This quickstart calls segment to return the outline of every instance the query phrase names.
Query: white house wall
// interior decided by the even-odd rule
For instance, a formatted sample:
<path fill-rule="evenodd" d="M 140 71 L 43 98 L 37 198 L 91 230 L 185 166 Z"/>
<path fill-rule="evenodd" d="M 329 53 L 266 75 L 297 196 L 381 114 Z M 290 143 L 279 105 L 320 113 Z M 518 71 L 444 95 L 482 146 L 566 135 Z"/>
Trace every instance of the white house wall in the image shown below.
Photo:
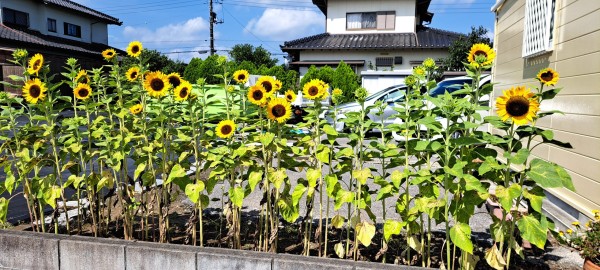
<path fill-rule="evenodd" d="M 326 31 L 331 34 L 350 33 L 383 33 L 381 32 L 398 33 L 415 32 L 415 24 L 416 26 L 415 15 L 416 6 L 414 0 L 373 0 L 369 1 L 359 0 L 329 0 L 328 5 L 326 23 Z M 395 11 L 396 15 L 395 30 L 346 30 L 346 14 L 356 12 L 376 12 L 379 11 Z"/>
<path fill-rule="evenodd" d="M 67 10 L 41 4 L 34 1 L 24 0 L 4 0 L 0 2 L 1 6 L 24 12 L 29 13 L 30 29 L 38 31 L 43 34 L 89 43 L 94 42 L 104 44 L 108 44 L 108 33 L 107 24 L 85 16 L 80 16 L 76 13 L 70 12 Z M 70 23 L 81 27 L 81 38 L 70 36 L 64 34 L 64 22 Z M 56 19 L 57 32 L 49 32 L 47 25 L 47 18 Z"/>

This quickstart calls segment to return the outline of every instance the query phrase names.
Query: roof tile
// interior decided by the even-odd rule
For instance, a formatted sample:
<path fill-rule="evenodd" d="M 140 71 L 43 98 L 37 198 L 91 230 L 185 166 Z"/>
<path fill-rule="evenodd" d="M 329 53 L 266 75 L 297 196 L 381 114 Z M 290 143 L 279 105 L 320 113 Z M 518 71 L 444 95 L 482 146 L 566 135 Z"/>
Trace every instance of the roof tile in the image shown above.
<path fill-rule="evenodd" d="M 106 14 L 90 8 L 74 2 L 69 0 L 43 0 L 44 4 L 50 4 L 64 8 L 80 12 L 105 21 L 112 24 L 121 25 L 122 23 L 116 18 Z"/>

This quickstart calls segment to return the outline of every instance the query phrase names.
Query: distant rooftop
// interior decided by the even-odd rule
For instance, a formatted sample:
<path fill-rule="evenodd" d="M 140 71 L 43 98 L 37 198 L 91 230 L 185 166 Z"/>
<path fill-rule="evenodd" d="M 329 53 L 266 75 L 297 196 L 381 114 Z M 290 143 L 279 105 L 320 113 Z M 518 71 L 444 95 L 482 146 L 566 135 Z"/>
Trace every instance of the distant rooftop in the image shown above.
<path fill-rule="evenodd" d="M 118 19 L 109 15 L 74 2 L 69 0 L 38 0 L 45 4 L 54 6 L 74 11 L 88 15 L 101 20 L 109 24 L 122 25 L 122 22 Z"/>

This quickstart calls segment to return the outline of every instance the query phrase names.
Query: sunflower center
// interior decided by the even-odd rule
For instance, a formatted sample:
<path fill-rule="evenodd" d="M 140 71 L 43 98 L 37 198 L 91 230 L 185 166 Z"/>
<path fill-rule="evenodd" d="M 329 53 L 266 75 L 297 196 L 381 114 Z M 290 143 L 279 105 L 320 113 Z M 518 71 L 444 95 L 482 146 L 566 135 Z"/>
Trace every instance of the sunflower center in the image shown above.
<path fill-rule="evenodd" d="M 110 51 L 108 52 L 107 53 L 108 56 L 112 56 L 115 54 L 111 51 Z"/>
<path fill-rule="evenodd" d="M 511 116 L 515 117 L 519 117 L 524 115 L 528 113 L 529 109 L 530 102 L 527 98 L 519 96 L 515 97 L 512 97 L 507 101 L 506 106 L 506 110 Z"/>
<path fill-rule="evenodd" d="M 232 131 L 232 127 L 229 125 L 225 125 L 221 127 L 221 132 L 223 135 L 227 135 L 231 133 Z"/>
<path fill-rule="evenodd" d="M 87 89 L 83 88 L 81 88 L 78 92 L 80 97 L 87 97 L 89 93 L 89 91 Z"/>
<path fill-rule="evenodd" d="M 553 73 L 551 71 L 547 71 L 547 72 L 541 74 L 541 76 L 540 76 L 543 81 L 551 81 L 553 78 Z"/>
<path fill-rule="evenodd" d="M 41 92 L 41 88 L 37 85 L 32 85 L 29 90 L 29 95 L 33 98 L 38 98 L 40 96 Z"/>
<path fill-rule="evenodd" d="M 271 110 L 273 115 L 277 118 L 285 116 L 286 112 L 286 107 L 280 104 L 276 104 Z"/>
<path fill-rule="evenodd" d="M 247 77 L 243 74 L 239 74 L 241 75 L 237 75 L 239 76 L 237 77 L 239 81 L 241 81 L 245 79 Z"/>
<path fill-rule="evenodd" d="M 287 95 L 286 98 L 291 101 L 293 98 L 291 95 Z"/>
<path fill-rule="evenodd" d="M 138 74 L 138 72 L 134 71 L 133 71 L 130 76 L 133 80 L 134 79 L 137 78 Z"/>
<path fill-rule="evenodd" d="M 318 87 L 314 86 L 310 87 L 308 90 L 308 94 L 311 96 L 316 96 L 319 92 L 319 91 Z"/>
<path fill-rule="evenodd" d="M 474 55 L 477 56 L 482 56 L 487 58 L 487 53 L 485 51 L 479 50 L 475 52 Z"/>
<path fill-rule="evenodd" d="M 179 78 L 178 78 L 174 76 L 173 77 L 169 77 L 169 81 L 172 86 L 175 87 L 179 86 L 181 82 L 180 82 Z"/>
<path fill-rule="evenodd" d="M 162 91 L 165 85 L 163 81 L 159 79 L 153 79 L 150 84 L 152 90 L 157 91 Z"/>
<path fill-rule="evenodd" d="M 258 91 L 253 91 L 252 96 L 254 100 L 261 100 L 263 98 L 263 94 L 262 92 L 257 90 Z"/>
<path fill-rule="evenodd" d="M 267 92 L 271 92 L 271 91 L 273 88 L 272 84 L 269 82 L 263 82 L 262 85 L 265 89 Z"/>
<path fill-rule="evenodd" d="M 188 89 L 186 88 L 182 88 L 179 94 L 179 96 L 182 98 L 184 98 L 188 96 Z"/>
<path fill-rule="evenodd" d="M 32 66 L 34 70 L 38 70 L 39 69 L 41 64 L 41 59 L 40 61 L 39 59 L 35 61 Z"/>
<path fill-rule="evenodd" d="M 139 52 L 139 46 L 133 46 L 131 49 L 132 53 L 134 53 L 134 54 Z"/>

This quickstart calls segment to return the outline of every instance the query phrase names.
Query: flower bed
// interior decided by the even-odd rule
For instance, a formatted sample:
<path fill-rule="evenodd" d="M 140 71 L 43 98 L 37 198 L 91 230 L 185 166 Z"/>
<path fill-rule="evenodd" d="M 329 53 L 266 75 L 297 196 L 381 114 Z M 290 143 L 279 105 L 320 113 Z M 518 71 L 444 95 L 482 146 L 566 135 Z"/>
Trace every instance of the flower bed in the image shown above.
<path fill-rule="evenodd" d="M 352 91 L 356 100 L 362 107 L 360 111 L 346 113 L 344 121 L 349 133 L 334 130 L 336 116 L 331 124 L 319 117 L 324 110 L 322 102 L 329 94 L 328 83 L 314 79 L 302 86 L 303 96 L 315 101 L 300 127 L 310 131 L 308 135 L 297 135 L 286 122 L 291 116 L 292 91 L 284 92 L 279 81 L 269 76 L 260 77 L 256 85 L 244 87 L 250 75 L 243 70 L 214 75 L 222 80 L 224 112 L 218 115 L 206 113 L 215 102 L 202 79 L 193 84 L 177 75 L 148 70 L 145 59 L 141 59 L 142 43 L 131 42 L 127 54 L 136 60 L 133 66 L 121 67 L 113 50 L 102 53 L 108 64 L 102 69 L 82 70 L 75 59 L 68 59 L 64 73 L 51 77 L 40 53 L 30 57 L 26 51 L 16 50 L 12 62 L 27 69 L 23 75 L 10 78 L 22 84 L 23 97 L 4 98 L 1 122 L 3 165 L 7 176 L 0 190 L 12 194 L 17 186 L 22 185 L 29 210 L 32 230 L 42 232 L 65 230 L 68 234 L 81 233 L 86 226 L 95 236 L 108 235 L 119 229 L 125 239 L 155 240 L 164 243 L 172 240 L 171 207 L 177 191 L 181 190 L 194 205 L 185 230 L 190 244 L 203 246 L 212 241 L 204 211 L 214 199 L 221 202 L 218 219 L 224 223 L 216 240 L 236 249 L 247 248 L 248 233 L 252 234 L 252 250 L 276 252 L 283 235 L 281 229 L 296 223 L 296 242 L 301 254 L 357 259 L 365 259 L 363 252 L 373 245 L 379 246 L 376 258 L 429 267 L 442 265 L 448 269 L 472 269 L 481 256 L 492 268 L 501 269 L 510 266 L 513 254 L 524 256 L 514 231 L 518 229 L 521 238 L 543 249 L 552 224 L 542 213 L 543 188 L 565 187 L 574 189 L 568 173 L 558 165 L 530 156 L 531 150 L 542 144 L 571 145 L 554 140 L 553 132 L 536 127 L 535 122 L 557 111 L 541 112 L 539 104 L 554 97 L 560 89 L 544 89 L 557 83 L 558 73 L 548 68 L 538 74 L 540 86 L 533 91 L 521 86 L 506 90 L 496 101 L 497 116 L 482 118 L 478 112 L 491 109 L 480 104 L 481 98 L 492 93 L 492 85 L 478 87 L 481 73 L 491 67 L 496 54 L 488 45 L 476 44 L 471 50 L 466 68 L 474 83 L 455 93 L 432 97 L 419 89 L 432 89 L 437 83 L 429 79 L 436 68 L 434 59 L 427 59 L 405 81 L 409 88 L 403 101 L 394 105 L 402 124 L 385 125 L 366 118 L 369 113 L 382 114 L 388 104 L 379 102 L 369 107 L 364 106 L 367 93 L 365 89 L 333 89 L 332 102 L 337 103 L 344 92 Z M 502 216 L 512 215 L 511 219 L 495 219 L 490 228 L 494 244 L 482 254 L 477 253 L 468 224 L 476 208 L 489 198 L 489 181 L 496 185 L 494 195 L 502 209 Z M 90 205 L 85 219 L 77 218 L 60 229 L 57 221 L 60 207 L 67 214 L 65 188 L 75 189 L 75 199 L 88 198 Z M 252 233 L 245 228 L 248 220 L 241 214 L 247 197 L 259 193 L 262 197 Z M 433 224 L 445 224 L 444 245 L 436 248 Z M 520 214 L 510 210 L 523 202 L 529 203 L 530 213 Z M 367 142 L 367 130 L 381 129 L 381 137 Z M 54 208 L 50 226 L 44 222 L 46 205 Z M 2 198 L 0 202 L 0 219 L 4 219 L 9 200 Z M 500 131 L 493 134 L 477 130 L 482 125 L 490 125 Z M 72 95 L 61 95 L 57 90 L 62 84 L 72 89 Z M 389 139 L 391 131 L 401 134 L 405 139 L 397 143 Z M 304 177 L 292 182 L 287 171 L 301 172 Z M 374 204 L 382 204 L 383 214 L 377 217 L 371 210 Z M 68 109 L 74 112 L 72 117 L 61 118 L 60 112 Z M 377 169 L 365 165 L 374 160 L 382 165 Z M 225 189 L 221 196 L 215 196 L 216 185 Z M 391 248 L 391 243 L 403 242 L 401 250 Z M 18 125 L 17 118 L 29 119 L 25 125 Z M 416 197 L 409 193 L 410 188 L 420 190 Z M 335 106 L 327 111 L 335 116 L 338 112 Z M 512 171 L 512 165 L 525 167 L 520 171 Z M 391 218 L 387 211 L 392 211 L 400 218 Z M 374 222 L 383 220 L 379 229 Z"/>

